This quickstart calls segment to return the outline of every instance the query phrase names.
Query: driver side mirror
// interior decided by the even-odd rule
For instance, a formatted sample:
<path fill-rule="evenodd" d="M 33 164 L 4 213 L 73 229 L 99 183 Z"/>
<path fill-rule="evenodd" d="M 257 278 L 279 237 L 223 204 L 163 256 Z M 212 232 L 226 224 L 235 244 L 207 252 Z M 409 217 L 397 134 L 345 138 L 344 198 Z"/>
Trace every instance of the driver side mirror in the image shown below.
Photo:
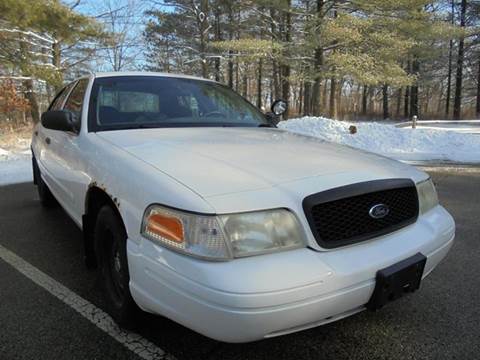
<path fill-rule="evenodd" d="M 271 106 L 271 112 L 267 113 L 266 114 L 267 119 L 271 122 L 275 124 L 277 124 L 281 119 L 281 115 L 285 114 L 288 109 L 288 104 L 285 100 L 278 99 L 273 102 Z"/>
<path fill-rule="evenodd" d="M 78 133 L 80 128 L 78 119 L 71 111 L 65 110 L 53 110 L 44 112 L 41 117 L 41 123 L 44 127 L 48 129 L 61 131 Z"/>

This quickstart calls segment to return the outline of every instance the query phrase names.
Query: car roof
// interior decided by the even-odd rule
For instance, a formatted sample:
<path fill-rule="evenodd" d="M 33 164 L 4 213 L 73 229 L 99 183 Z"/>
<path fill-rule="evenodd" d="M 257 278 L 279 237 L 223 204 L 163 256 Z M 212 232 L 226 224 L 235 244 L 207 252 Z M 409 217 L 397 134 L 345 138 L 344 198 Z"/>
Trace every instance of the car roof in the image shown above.
<path fill-rule="evenodd" d="M 213 80 L 192 76 L 182 74 L 166 73 L 159 72 L 129 71 L 124 71 L 120 72 L 96 72 L 92 74 L 96 78 L 110 77 L 131 76 L 142 76 L 161 77 L 180 78 L 198 80 L 213 82 Z"/>

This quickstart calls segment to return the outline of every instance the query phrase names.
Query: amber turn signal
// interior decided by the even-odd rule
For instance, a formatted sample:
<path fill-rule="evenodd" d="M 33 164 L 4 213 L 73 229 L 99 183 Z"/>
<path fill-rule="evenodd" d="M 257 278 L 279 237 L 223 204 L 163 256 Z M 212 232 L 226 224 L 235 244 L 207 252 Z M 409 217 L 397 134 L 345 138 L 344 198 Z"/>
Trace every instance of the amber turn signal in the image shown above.
<path fill-rule="evenodd" d="M 183 243 L 184 239 L 184 235 L 183 226 L 182 222 L 178 219 L 174 217 L 162 214 L 156 213 L 149 216 L 146 225 L 147 231 L 166 239 L 178 243 Z"/>

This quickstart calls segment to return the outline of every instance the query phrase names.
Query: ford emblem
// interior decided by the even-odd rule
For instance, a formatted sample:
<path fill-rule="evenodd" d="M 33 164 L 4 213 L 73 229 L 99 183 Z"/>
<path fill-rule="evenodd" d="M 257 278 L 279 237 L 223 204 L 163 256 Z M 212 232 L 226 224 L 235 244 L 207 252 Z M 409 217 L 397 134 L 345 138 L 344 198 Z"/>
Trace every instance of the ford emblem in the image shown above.
<path fill-rule="evenodd" d="M 389 210 L 390 211 L 388 206 L 384 204 L 376 204 L 370 208 L 369 213 L 370 217 L 374 218 L 375 219 L 380 219 L 385 217 L 389 214 Z"/>

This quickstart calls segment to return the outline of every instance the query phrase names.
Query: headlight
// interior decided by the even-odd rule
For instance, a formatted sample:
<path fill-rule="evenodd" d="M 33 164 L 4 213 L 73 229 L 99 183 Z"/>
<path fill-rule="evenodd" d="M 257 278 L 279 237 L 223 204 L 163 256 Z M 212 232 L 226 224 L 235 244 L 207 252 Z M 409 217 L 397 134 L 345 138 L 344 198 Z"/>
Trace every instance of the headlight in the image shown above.
<path fill-rule="evenodd" d="M 242 257 L 287 250 L 306 246 L 305 236 L 295 215 L 286 209 L 281 209 L 244 213 L 221 215 L 216 216 L 194 214 L 153 205 L 145 212 L 141 231 L 143 236 L 158 244 L 189 255 L 215 260 L 226 260 L 236 257 Z"/>
<path fill-rule="evenodd" d="M 290 211 L 283 209 L 271 210 L 218 216 L 224 225 L 224 229 L 230 242 L 234 257 L 239 257 L 298 248 L 306 246 L 303 233 L 296 218 Z"/>
<path fill-rule="evenodd" d="M 438 205 L 438 199 L 436 190 L 431 178 L 416 184 L 418 194 L 419 204 L 419 210 L 421 214 L 425 213 L 437 205 Z"/>

